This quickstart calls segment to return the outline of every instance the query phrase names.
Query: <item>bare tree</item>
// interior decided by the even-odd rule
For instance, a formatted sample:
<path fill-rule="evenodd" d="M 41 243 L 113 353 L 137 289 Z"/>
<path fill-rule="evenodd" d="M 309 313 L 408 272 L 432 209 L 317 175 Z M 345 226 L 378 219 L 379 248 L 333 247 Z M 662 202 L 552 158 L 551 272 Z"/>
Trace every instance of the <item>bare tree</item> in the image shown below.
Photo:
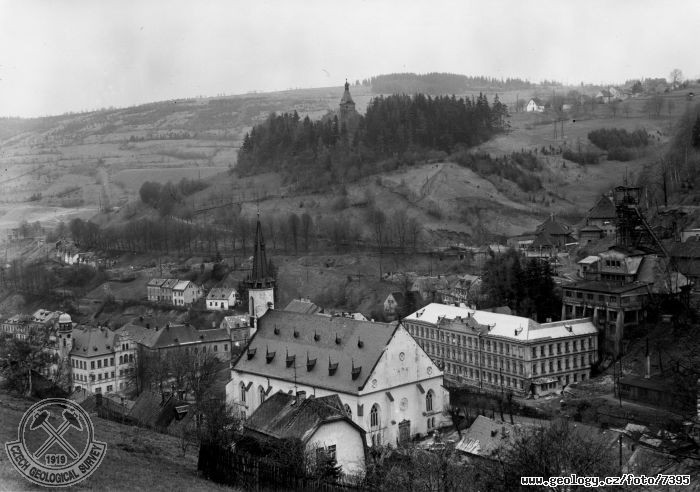
<path fill-rule="evenodd" d="M 681 84 L 683 80 L 683 73 L 680 69 L 676 68 L 670 72 L 670 76 L 669 77 L 671 81 L 671 84 L 674 89 L 678 87 Z"/>

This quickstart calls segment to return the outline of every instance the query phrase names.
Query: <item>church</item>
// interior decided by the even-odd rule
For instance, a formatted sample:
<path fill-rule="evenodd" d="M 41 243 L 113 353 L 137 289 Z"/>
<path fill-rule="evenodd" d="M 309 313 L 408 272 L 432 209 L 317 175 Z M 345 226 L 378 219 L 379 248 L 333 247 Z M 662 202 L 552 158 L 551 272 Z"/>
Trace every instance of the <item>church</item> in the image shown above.
<path fill-rule="evenodd" d="M 257 230 L 253 272 L 250 278 L 250 314 L 257 328 L 247 347 L 232 366 L 231 378 L 226 387 L 226 398 L 244 418 L 251 415 L 265 400 L 279 391 L 306 398 L 338 395 L 349 418 L 365 430 L 369 444 L 394 444 L 407 441 L 417 434 L 426 434 L 441 424 L 443 407 L 448 403 L 448 396 L 443 386 L 443 373 L 407 331 L 400 325 L 356 320 L 343 317 L 329 317 L 274 309 L 271 276 L 265 277 L 264 245 L 261 229 Z"/>

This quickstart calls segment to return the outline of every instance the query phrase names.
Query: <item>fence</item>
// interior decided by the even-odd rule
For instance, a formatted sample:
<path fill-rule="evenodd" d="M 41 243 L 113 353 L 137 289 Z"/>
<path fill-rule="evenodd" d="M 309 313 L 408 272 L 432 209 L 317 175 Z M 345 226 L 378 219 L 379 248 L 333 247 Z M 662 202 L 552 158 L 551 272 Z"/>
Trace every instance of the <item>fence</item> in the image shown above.
<path fill-rule="evenodd" d="M 280 491 L 297 490 L 302 490 L 314 492 L 342 492 L 366 490 L 359 477 L 345 477 L 334 483 L 328 482 L 318 478 L 305 476 L 302 470 L 287 466 L 283 466 L 268 459 L 235 452 L 231 450 L 215 445 L 202 443 L 200 447 L 198 463 L 198 469 L 207 479 L 230 486 L 236 486 L 246 490 Z"/>

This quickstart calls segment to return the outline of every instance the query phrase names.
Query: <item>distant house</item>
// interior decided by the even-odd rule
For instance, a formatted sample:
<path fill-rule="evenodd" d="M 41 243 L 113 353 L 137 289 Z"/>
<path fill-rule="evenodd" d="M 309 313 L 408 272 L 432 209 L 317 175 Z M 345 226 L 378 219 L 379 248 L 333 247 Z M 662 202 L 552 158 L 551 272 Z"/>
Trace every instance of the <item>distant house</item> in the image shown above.
<path fill-rule="evenodd" d="M 215 310 L 219 311 L 232 309 L 237 303 L 237 291 L 233 288 L 212 288 L 206 299 L 206 304 L 207 310 Z"/>
<path fill-rule="evenodd" d="M 598 102 L 600 102 L 604 104 L 608 104 L 612 102 L 614 98 L 613 94 L 608 89 L 604 89 L 596 93 L 595 98 Z"/>
<path fill-rule="evenodd" d="M 599 227 L 595 225 L 587 225 L 579 230 L 579 242 L 581 245 L 585 245 L 591 242 L 597 241 L 605 236 L 604 231 Z"/>
<path fill-rule="evenodd" d="M 526 112 L 540 112 L 540 113 L 545 111 L 545 102 L 536 97 L 530 99 L 526 107 Z"/>
<path fill-rule="evenodd" d="M 318 461 L 330 459 L 340 466 L 343 473 L 361 475 L 365 472 L 366 442 L 365 430 L 350 418 L 337 394 L 317 398 L 311 397 L 306 398 L 303 390 L 294 395 L 279 391 L 263 401 L 246 421 L 244 425 L 244 433 L 248 435 L 273 444 L 285 439 L 299 439 L 304 445 L 309 459 Z"/>
<path fill-rule="evenodd" d="M 155 302 L 159 302 L 165 300 L 162 296 L 161 289 L 166 280 L 161 278 L 155 278 L 149 280 L 147 284 L 147 296 L 149 301 Z"/>
<path fill-rule="evenodd" d="M 161 285 L 160 290 L 161 302 L 165 302 L 169 304 L 173 304 L 173 288 L 178 284 L 179 280 L 177 279 L 166 279 L 164 283 Z"/>
<path fill-rule="evenodd" d="M 586 226 L 596 226 L 603 232 L 603 236 L 614 236 L 616 232 L 617 211 L 611 197 L 604 195 L 603 194 L 589 211 L 586 220 Z"/>
<path fill-rule="evenodd" d="M 318 314 L 323 313 L 323 308 L 310 301 L 310 299 L 306 298 L 301 298 L 299 299 L 294 299 L 288 303 L 284 310 L 285 311 L 300 313 L 305 314 Z"/>
<path fill-rule="evenodd" d="M 158 391 L 146 390 L 141 393 L 134 403 L 127 415 L 128 420 L 137 425 L 163 432 L 168 431 L 171 424 L 182 421 L 188 418 L 192 418 L 190 405 L 186 402 L 175 397 L 174 393 L 163 393 Z"/>
<path fill-rule="evenodd" d="M 395 320 L 413 311 L 418 305 L 420 301 L 419 297 L 420 297 L 419 293 L 414 291 L 404 292 L 395 291 L 388 295 L 384 302 L 384 315 L 387 320 Z"/>
<path fill-rule="evenodd" d="M 448 304 L 458 304 L 463 303 L 467 304 L 472 300 L 480 286 L 481 282 L 481 277 L 475 275 L 465 274 L 460 276 L 446 289 L 440 291 L 440 297 L 442 298 L 442 302 Z"/>
<path fill-rule="evenodd" d="M 190 281 L 179 281 L 172 289 L 173 296 L 172 301 L 173 305 L 178 306 L 188 306 L 192 304 L 203 295 L 202 288 Z"/>

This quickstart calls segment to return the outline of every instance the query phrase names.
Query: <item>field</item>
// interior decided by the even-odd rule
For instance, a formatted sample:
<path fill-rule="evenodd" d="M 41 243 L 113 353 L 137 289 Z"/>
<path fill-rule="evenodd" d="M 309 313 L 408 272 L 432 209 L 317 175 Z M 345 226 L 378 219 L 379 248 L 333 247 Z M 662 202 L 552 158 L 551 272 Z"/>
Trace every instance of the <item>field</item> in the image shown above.
<path fill-rule="evenodd" d="M 81 490 L 127 491 L 168 491 L 175 490 L 212 491 L 237 490 L 219 485 L 197 477 L 197 451 L 190 448 L 183 458 L 177 438 L 134 427 L 127 426 L 102 419 L 93 414 L 92 419 L 95 429 L 96 439 L 107 442 L 107 454 L 98 471 L 72 489 Z M 0 398 L 0 441 L 4 443 L 17 438 L 17 426 L 25 410 L 33 403 L 14 397 L 2 392 Z M 0 462 L 0 491 L 46 490 L 27 481 L 11 466 L 3 450 Z"/>

